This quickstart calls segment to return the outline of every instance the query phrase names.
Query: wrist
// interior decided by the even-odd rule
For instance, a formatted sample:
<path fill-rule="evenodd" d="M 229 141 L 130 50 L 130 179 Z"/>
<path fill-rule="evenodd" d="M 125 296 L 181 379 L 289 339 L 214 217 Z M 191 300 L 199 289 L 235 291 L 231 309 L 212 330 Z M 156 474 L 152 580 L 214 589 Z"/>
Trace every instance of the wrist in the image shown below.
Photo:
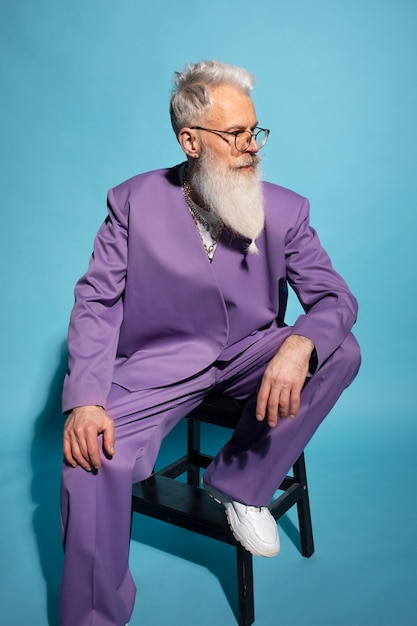
<path fill-rule="evenodd" d="M 290 340 L 300 348 L 304 350 L 306 354 L 310 356 L 314 352 L 315 348 L 313 341 L 307 337 L 302 335 L 294 334 L 289 336 L 287 340 Z"/>

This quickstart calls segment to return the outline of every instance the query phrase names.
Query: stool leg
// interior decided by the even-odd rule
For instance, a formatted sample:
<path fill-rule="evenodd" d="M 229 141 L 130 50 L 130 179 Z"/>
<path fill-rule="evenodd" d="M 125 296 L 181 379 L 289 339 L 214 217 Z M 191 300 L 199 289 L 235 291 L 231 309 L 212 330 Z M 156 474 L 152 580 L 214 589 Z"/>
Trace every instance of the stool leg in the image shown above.
<path fill-rule="evenodd" d="M 200 453 L 201 429 L 200 421 L 189 418 L 188 421 L 188 429 L 187 452 L 188 456 L 191 457 L 196 453 Z M 200 468 L 197 466 L 192 466 L 187 472 L 187 484 L 198 487 L 200 480 Z"/>
<path fill-rule="evenodd" d="M 238 592 L 239 610 L 239 626 L 250 626 L 254 621 L 254 600 L 253 577 L 253 563 L 252 554 L 239 545 L 237 547 Z"/>
<path fill-rule="evenodd" d="M 302 494 L 301 498 L 297 503 L 297 508 L 300 532 L 301 546 L 302 555 L 309 558 L 314 552 L 314 544 L 310 509 L 308 489 L 304 453 L 302 453 L 293 466 L 294 476 L 295 481 L 302 487 Z"/>

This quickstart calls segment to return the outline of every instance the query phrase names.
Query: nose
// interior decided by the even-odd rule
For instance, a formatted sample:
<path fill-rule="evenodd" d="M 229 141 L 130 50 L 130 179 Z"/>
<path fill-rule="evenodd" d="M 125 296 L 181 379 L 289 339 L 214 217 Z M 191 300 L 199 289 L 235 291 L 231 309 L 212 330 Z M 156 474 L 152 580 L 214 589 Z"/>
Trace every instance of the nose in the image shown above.
<path fill-rule="evenodd" d="M 254 134 L 252 134 L 250 143 L 246 151 L 252 154 L 256 154 L 260 149 L 257 143 L 256 138 Z"/>

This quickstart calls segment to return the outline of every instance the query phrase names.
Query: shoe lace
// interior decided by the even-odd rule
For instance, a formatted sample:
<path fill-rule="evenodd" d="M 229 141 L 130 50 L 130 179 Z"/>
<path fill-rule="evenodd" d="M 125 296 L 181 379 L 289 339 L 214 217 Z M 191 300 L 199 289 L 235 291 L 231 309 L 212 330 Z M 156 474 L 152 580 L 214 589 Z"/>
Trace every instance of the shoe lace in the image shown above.
<path fill-rule="evenodd" d="M 262 514 L 262 507 L 255 506 L 251 505 L 246 505 L 246 513 Z"/>

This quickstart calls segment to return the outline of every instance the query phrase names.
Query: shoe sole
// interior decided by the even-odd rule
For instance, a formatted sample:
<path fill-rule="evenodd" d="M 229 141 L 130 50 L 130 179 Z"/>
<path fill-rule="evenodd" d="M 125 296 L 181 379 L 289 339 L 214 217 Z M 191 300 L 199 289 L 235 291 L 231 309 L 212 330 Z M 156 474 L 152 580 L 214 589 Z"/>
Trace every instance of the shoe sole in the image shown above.
<path fill-rule="evenodd" d="M 276 556 L 280 552 L 280 547 L 269 550 L 261 551 L 253 544 L 250 536 L 245 526 L 241 524 L 232 506 L 225 508 L 226 517 L 230 528 L 234 537 L 244 548 L 255 556 L 270 557 Z M 220 491 L 203 481 L 203 485 L 210 497 L 216 502 L 225 506 L 225 503 L 231 503 L 232 499 Z"/>

